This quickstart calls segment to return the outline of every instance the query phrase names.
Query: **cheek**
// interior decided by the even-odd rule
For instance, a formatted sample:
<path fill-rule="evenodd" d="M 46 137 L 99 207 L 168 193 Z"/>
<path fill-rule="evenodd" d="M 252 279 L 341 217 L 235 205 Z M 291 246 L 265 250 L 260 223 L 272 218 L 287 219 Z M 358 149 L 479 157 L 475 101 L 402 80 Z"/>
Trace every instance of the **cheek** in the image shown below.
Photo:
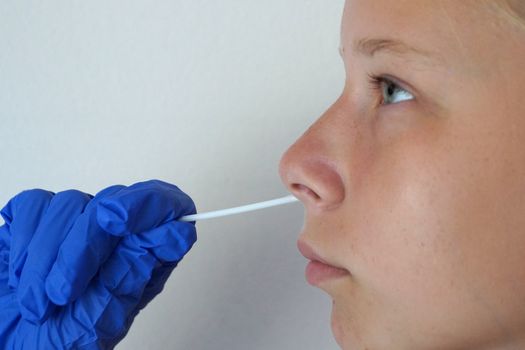
<path fill-rule="evenodd" d="M 411 154 L 401 148 L 398 154 L 389 159 L 385 158 L 369 169 L 369 176 L 357 194 L 354 221 L 352 243 L 355 249 L 354 259 L 356 280 L 362 290 L 360 294 L 372 296 L 372 300 L 357 307 L 370 308 L 366 311 L 361 309 L 358 314 L 370 312 L 374 315 L 368 319 L 377 319 L 384 329 L 391 329 L 392 333 L 405 334 L 413 331 L 426 333 L 423 324 L 429 324 L 441 319 L 444 323 L 449 320 L 450 312 L 449 306 L 455 304 L 454 308 L 461 308 L 463 302 L 459 302 L 461 273 L 458 269 L 462 262 L 454 240 L 454 228 L 460 220 L 450 205 L 452 201 L 447 176 L 428 160 L 428 154 L 418 159 L 419 154 Z"/>
<path fill-rule="evenodd" d="M 446 196 L 450 176 L 446 176 L 447 168 L 439 169 L 431 153 L 413 144 L 401 143 L 382 152 L 369 147 L 365 153 L 361 148 L 360 157 L 353 157 L 353 186 L 350 192 L 350 198 L 342 211 L 349 213 L 339 237 L 339 256 L 345 256 L 347 268 L 352 271 L 354 283 L 334 296 L 340 307 L 334 310 L 335 321 L 334 333 L 344 334 L 339 325 L 343 322 L 347 331 L 346 338 L 358 336 L 367 341 L 375 340 L 374 345 L 383 344 L 403 343 L 402 339 L 409 339 L 411 334 L 428 334 L 434 321 L 441 318 L 444 325 L 450 313 L 448 306 L 461 307 L 456 289 L 457 267 L 461 262 L 458 255 L 454 253 L 453 235 L 450 229 L 457 219 L 454 212 L 448 209 L 452 198 Z M 343 250 L 352 249 L 351 255 Z"/>
<path fill-rule="evenodd" d="M 366 303 L 353 303 L 354 315 L 366 314 L 385 329 L 390 325 L 398 325 L 397 334 L 414 333 L 435 335 L 438 329 L 453 342 L 454 337 L 482 330 L 487 337 L 494 337 L 503 330 L 494 328 L 494 324 L 509 322 L 525 295 L 525 285 L 515 280 L 525 281 L 524 264 L 525 241 L 522 234 L 516 237 L 519 227 L 525 227 L 517 198 L 523 198 L 521 193 L 513 199 L 506 182 L 503 186 L 501 179 L 510 180 L 503 163 L 499 165 L 496 153 L 489 167 L 486 159 L 494 145 L 479 145 L 436 138 L 420 133 L 420 135 L 405 135 L 403 141 L 391 144 L 387 151 L 376 151 L 372 160 L 360 163 L 366 166 L 366 177 L 358 175 L 360 183 L 352 189 L 353 197 L 345 211 L 351 214 L 344 238 L 354 250 L 346 261 L 355 276 L 357 294 L 373 296 L 373 300 Z M 507 205 L 493 205 L 504 201 Z M 516 177 L 517 186 L 522 182 Z"/>
<path fill-rule="evenodd" d="M 368 160 L 360 163 L 361 168 L 353 172 L 359 180 L 352 190 L 354 199 L 346 211 L 352 213 L 352 230 L 355 234 L 350 238 L 363 267 L 369 267 L 382 272 L 386 278 L 392 277 L 399 283 L 399 277 L 389 273 L 394 269 L 405 272 L 413 278 L 422 267 L 422 262 L 426 266 L 433 261 L 432 257 L 440 256 L 441 264 L 445 263 L 443 253 L 448 251 L 452 242 L 449 227 L 454 225 L 458 217 L 449 205 L 454 201 L 451 195 L 451 169 L 440 165 L 430 147 L 415 137 L 410 141 L 408 135 L 405 141 L 391 144 L 381 150 L 368 151 Z"/>

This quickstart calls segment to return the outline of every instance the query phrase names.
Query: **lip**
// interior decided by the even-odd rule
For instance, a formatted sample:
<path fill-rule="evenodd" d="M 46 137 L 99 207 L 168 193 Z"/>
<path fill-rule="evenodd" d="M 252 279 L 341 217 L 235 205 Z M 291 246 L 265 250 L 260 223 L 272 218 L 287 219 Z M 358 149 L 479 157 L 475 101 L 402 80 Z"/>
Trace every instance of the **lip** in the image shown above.
<path fill-rule="evenodd" d="M 318 286 L 327 281 L 351 275 L 348 270 L 332 265 L 316 253 L 312 247 L 302 240 L 298 240 L 297 246 L 302 255 L 310 261 L 307 266 L 305 272 L 306 279 L 308 283 L 314 286 Z"/>

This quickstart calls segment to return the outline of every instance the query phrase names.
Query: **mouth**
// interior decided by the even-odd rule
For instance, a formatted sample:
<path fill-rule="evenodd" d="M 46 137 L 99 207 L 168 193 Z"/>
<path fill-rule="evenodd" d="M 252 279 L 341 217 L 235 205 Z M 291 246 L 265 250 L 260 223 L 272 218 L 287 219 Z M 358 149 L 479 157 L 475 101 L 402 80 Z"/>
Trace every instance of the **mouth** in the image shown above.
<path fill-rule="evenodd" d="M 297 247 L 303 256 L 311 261 L 307 265 L 305 272 L 306 279 L 309 284 L 315 286 L 319 286 L 326 281 L 340 278 L 351 275 L 349 271 L 343 268 L 332 265 L 316 253 L 312 247 L 300 239 L 297 243 Z"/>

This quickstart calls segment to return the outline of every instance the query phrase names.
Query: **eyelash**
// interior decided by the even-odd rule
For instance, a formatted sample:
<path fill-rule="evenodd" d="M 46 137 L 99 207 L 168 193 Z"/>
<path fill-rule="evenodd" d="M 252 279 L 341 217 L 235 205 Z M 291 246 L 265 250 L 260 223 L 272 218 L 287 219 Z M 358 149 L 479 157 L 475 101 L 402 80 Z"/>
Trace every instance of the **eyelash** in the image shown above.
<path fill-rule="evenodd" d="M 379 105 L 383 105 L 384 101 L 383 100 L 382 85 L 383 83 L 395 85 L 398 88 L 404 91 L 407 91 L 404 89 L 395 82 L 392 80 L 382 76 L 378 76 L 373 74 L 367 73 L 368 78 L 368 82 L 370 87 L 374 92 L 379 94 L 380 98 L 381 101 L 380 101 Z"/>

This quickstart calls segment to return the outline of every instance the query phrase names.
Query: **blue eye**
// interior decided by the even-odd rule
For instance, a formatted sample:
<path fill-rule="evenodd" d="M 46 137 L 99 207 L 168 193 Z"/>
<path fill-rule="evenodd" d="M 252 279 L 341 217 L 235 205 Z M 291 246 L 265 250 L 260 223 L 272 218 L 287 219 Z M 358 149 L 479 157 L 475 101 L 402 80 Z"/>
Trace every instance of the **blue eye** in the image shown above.
<path fill-rule="evenodd" d="M 403 101 L 410 100 L 415 97 L 410 93 L 391 80 L 387 78 L 379 76 L 368 75 L 371 88 L 375 91 L 380 91 L 382 100 L 381 101 L 381 105 L 385 105 L 398 103 Z"/>

